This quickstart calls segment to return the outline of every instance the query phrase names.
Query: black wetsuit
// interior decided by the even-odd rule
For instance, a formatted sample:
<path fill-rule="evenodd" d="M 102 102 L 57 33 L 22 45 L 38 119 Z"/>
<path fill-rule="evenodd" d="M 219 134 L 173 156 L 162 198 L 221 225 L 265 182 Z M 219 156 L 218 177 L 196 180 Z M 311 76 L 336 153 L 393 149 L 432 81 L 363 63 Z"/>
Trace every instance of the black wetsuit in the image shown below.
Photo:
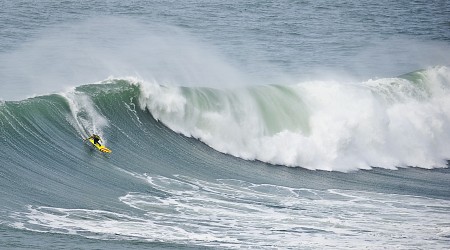
<path fill-rule="evenodd" d="M 101 145 L 99 141 L 100 141 L 100 138 L 97 136 L 92 136 L 92 137 L 94 144 L 96 144 Z"/>

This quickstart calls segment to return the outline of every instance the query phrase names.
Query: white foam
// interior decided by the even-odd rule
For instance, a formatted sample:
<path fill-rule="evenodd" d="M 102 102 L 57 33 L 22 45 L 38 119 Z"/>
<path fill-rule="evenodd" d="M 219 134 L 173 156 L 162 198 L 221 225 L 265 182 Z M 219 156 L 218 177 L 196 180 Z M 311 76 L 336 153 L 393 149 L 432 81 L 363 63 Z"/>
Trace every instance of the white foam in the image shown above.
<path fill-rule="evenodd" d="M 299 189 L 267 184 L 257 184 L 236 180 L 218 180 L 210 182 L 182 176 L 168 177 L 133 174 L 136 178 L 146 179 L 151 188 L 159 191 L 152 194 L 131 192 L 121 197 L 120 201 L 129 206 L 131 210 L 118 212 L 86 209 L 74 209 L 34 206 L 29 206 L 26 212 L 14 212 L 11 216 L 14 221 L 11 225 L 23 229 L 45 232 L 82 235 L 89 238 L 177 243 L 230 249 L 241 248 L 322 248 L 344 249 L 365 247 L 371 249 L 379 249 L 387 246 L 400 249 L 420 248 L 441 249 L 447 247 L 450 228 L 449 221 L 450 201 L 414 196 L 346 190 L 323 190 Z"/>
<path fill-rule="evenodd" d="M 329 81 L 306 82 L 290 86 L 263 86 L 231 90 L 200 88 L 183 89 L 175 87 L 163 87 L 155 83 L 143 87 L 139 101 L 142 109 L 148 108 L 155 118 L 162 121 L 173 130 L 199 139 L 218 151 L 251 160 L 255 159 L 270 163 L 291 166 L 299 166 L 311 169 L 346 171 L 379 167 L 392 169 L 409 166 L 428 168 L 446 167 L 446 161 L 450 156 L 447 149 L 450 148 L 450 69 L 442 66 L 415 73 L 417 78 L 414 82 L 401 78 L 386 78 L 351 84 Z"/>

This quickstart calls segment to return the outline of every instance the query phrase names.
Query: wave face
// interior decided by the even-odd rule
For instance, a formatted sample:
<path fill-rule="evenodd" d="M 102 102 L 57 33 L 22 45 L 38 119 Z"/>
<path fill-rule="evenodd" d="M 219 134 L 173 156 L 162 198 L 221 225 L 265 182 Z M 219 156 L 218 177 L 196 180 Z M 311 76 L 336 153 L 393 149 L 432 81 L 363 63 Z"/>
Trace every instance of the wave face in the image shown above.
<path fill-rule="evenodd" d="M 174 131 L 197 138 L 218 151 L 248 160 L 257 160 L 274 164 L 289 166 L 300 166 L 304 168 L 337 171 L 348 171 L 376 167 L 392 169 L 410 166 L 425 168 L 435 168 L 446 167 L 446 159 L 449 159 L 450 137 L 450 70 L 446 67 L 435 67 L 425 70 L 417 71 L 395 78 L 383 78 L 360 83 L 322 82 L 308 82 L 287 86 L 279 85 L 257 86 L 238 89 L 186 88 L 178 87 L 166 87 L 155 84 L 142 85 L 139 102 L 142 109 L 148 109 L 154 117 L 162 122 Z"/>

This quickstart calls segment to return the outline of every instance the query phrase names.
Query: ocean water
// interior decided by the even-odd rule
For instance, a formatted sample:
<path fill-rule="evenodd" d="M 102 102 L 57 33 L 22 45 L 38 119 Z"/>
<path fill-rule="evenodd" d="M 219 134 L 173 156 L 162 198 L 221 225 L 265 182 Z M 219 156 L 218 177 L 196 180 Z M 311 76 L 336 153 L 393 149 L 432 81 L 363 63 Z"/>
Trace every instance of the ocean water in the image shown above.
<path fill-rule="evenodd" d="M 206 1 L 0 1 L 0 249 L 446 249 L 450 243 L 450 23 L 450 3 L 445 1 Z M 82 140 L 93 133 L 99 134 L 113 153 L 102 154 Z"/>

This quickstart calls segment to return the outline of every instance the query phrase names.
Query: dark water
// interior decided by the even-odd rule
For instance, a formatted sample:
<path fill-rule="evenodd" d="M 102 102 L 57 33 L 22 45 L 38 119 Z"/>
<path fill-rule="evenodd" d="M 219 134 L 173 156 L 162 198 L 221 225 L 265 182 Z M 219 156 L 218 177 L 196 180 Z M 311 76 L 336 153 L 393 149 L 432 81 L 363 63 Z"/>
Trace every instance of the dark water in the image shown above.
<path fill-rule="evenodd" d="M 154 1 L 93 1 L 80 3 L 75 1 L 0 1 L 0 98 L 4 100 L 0 105 L 0 247 L 7 249 L 215 249 L 253 248 L 316 249 L 382 248 L 405 249 L 442 249 L 450 243 L 450 172 L 448 168 L 450 137 L 449 2 L 408 1 L 383 2 L 357 1 L 256 1 L 252 2 Z M 113 154 L 103 155 L 81 140 L 94 132 L 100 134 Z"/>

